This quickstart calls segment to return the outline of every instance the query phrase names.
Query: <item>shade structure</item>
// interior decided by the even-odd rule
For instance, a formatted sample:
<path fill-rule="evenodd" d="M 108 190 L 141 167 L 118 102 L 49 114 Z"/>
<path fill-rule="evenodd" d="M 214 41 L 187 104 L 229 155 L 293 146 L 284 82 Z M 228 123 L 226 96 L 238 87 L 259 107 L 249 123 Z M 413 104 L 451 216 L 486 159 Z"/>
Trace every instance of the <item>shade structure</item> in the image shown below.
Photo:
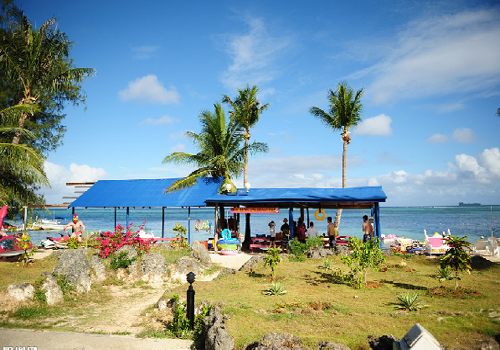
<path fill-rule="evenodd" d="M 169 179 L 145 179 L 123 180 L 99 180 L 90 188 L 67 207 L 73 208 L 81 207 L 90 208 L 97 208 L 154 207 L 161 208 L 168 207 L 172 208 L 179 207 L 206 207 L 205 199 L 214 196 L 217 192 L 220 186 L 220 180 L 216 178 L 199 178 L 195 185 L 178 191 L 166 194 L 164 190 L 173 184 L 178 178 Z"/>
<path fill-rule="evenodd" d="M 363 187 L 339 188 L 260 188 L 250 189 L 248 193 L 244 189 L 233 195 L 216 194 L 206 199 L 207 206 L 224 205 L 259 206 L 267 206 L 285 208 L 289 208 L 291 205 L 296 208 L 303 207 L 340 208 L 359 209 L 370 208 L 374 206 L 374 203 L 385 202 L 387 198 L 381 186 L 367 186 Z"/>

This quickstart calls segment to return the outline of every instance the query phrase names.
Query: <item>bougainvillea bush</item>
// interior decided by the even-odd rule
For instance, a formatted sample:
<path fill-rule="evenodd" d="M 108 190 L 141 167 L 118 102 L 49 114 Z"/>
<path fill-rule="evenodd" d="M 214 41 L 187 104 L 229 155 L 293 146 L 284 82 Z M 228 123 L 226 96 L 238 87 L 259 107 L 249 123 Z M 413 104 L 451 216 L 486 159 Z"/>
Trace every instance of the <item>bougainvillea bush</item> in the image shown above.
<path fill-rule="evenodd" d="M 118 224 L 113 232 L 109 231 L 102 233 L 101 237 L 97 238 L 98 244 L 94 247 L 99 250 L 99 254 L 102 258 L 106 258 L 115 253 L 117 250 L 126 245 L 130 245 L 136 250 L 138 255 L 141 256 L 145 253 L 149 253 L 149 249 L 153 243 L 153 239 L 143 239 L 139 237 L 139 232 L 144 229 L 144 225 L 140 225 L 137 231 L 132 230 L 133 224 L 131 223 L 126 229 L 120 224 Z"/>

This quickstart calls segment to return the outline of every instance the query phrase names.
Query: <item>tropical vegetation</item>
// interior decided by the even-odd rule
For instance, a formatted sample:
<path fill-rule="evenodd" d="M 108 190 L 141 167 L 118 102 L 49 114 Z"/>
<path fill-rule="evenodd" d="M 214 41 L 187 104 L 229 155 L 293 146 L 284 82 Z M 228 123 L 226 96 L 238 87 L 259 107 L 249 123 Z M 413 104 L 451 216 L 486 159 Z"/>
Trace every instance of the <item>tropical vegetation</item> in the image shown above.
<path fill-rule="evenodd" d="M 96 71 L 91 68 L 79 68 L 75 67 L 69 53 L 73 43 L 68 38 L 66 34 L 58 30 L 57 21 L 53 18 L 46 21 L 37 29 L 12 0 L 3 0 L 0 18 L 0 110 L 6 111 L 15 106 L 23 107 L 12 111 L 16 116 L 15 120 L 2 116 L 0 141 L 5 149 L 5 144 L 21 145 L 23 152 L 18 148 L 9 147 L 10 151 L 16 149 L 18 153 L 10 152 L 9 162 L 22 164 L 28 161 L 29 154 L 31 171 L 23 172 L 15 171 L 2 163 L 0 170 L 3 182 L 8 184 L 2 195 L 2 200 L 7 202 L 11 208 L 19 208 L 26 204 L 40 204 L 44 202 L 43 196 L 37 195 L 36 191 L 39 187 L 48 185 L 43 169 L 44 158 L 40 156 L 54 150 L 60 145 L 65 131 L 62 121 L 65 116 L 62 112 L 66 103 L 78 104 L 86 100 L 81 85 L 85 78 L 92 76 Z"/>
<path fill-rule="evenodd" d="M 244 89 L 238 89 L 238 96 L 233 100 L 226 95 L 223 96 L 223 103 L 228 103 L 232 109 L 229 113 L 235 119 L 237 124 L 244 130 L 245 149 L 244 158 L 244 168 L 243 179 L 245 186 L 248 184 L 248 158 L 249 152 L 255 153 L 266 152 L 268 151 L 268 147 L 266 143 L 258 142 L 253 143 L 253 147 L 250 147 L 249 143 L 250 137 L 251 139 L 250 129 L 256 125 L 259 120 L 260 114 L 267 109 L 271 105 L 268 103 L 263 105 L 257 98 L 258 88 L 257 86 L 248 86 Z"/>
<path fill-rule="evenodd" d="M 186 137 L 192 141 L 198 151 L 197 153 L 175 152 L 164 158 L 163 163 L 170 163 L 195 166 L 197 168 L 186 177 L 174 182 L 165 192 L 173 192 L 194 185 L 198 178 L 205 177 L 212 178 L 215 180 L 223 179 L 219 190 L 224 193 L 226 183 L 231 185 L 231 192 L 236 192 L 236 188 L 231 178 L 239 176 L 243 168 L 244 149 L 241 145 L 243 137 L 239 126 L 234 118 L 226 119 L 225 113 L 221 104 L 216 103 L 214 113 L 207 110 L 201 112 L 198 118 L 201 126 L 201 132 L 197 133 L 190 131 L 185 132 Z M 253 148 L 252 144 L 248 147 Z"/>
<path fill-rule="evenodd" d="M 355 128 L 362 119 L 363 105 L 361 99 L 363 95 L 363 88 L 356 92 L 348 86 L 347 82 L 342 82 L 338 84 L 336 91 L 330 89 L 328 92 L 328 97 L 330 104 L 330 110 L 327 112 L 317 107 L 310 108 L 310 113 L 319 119 L 334 131 L 341 131 L 341 139 L 343 142 L 342 165 L 342 188 L 346 188 L 346 158 L 347 146 L 352 141 L 349 135 L 351 129 Z M 338 209 L 334 223 L 338 226 L 341 218 L 342 209 Z"/>
<path fill-rule="evenodd" d="M 447 245 L 451 247 L 446 253 L 444 257 L 440 260 L 440 267 L 443 269 L 447 267 L 453 270 L 455 274 L 455 289 L 458 289 L 459 272 L 461 272 L 470 274 L 472 270 L 471 263 L 471 256 L 466 250 L 467 248 L 470 252 L 472 244 L 466 241 L 467 236 L 462 237 L 450 236 L 447 239 Z"/>

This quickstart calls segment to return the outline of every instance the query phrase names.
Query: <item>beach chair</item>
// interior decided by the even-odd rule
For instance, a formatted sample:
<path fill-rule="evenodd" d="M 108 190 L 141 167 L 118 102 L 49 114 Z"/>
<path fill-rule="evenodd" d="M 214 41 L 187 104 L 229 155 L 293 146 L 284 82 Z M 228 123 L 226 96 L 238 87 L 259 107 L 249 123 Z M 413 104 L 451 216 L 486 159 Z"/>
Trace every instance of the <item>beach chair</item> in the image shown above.
<path fill-rule="evenodd" d="M 489 242 L 487 241 L 478 240 L 477 242 L 476 240 L 472 249 L 475 254 L 486 254 L 490 255 L 490 251 L 488 246 Z"/>
<path fill-rule="evenodd" d="M 491 247 L 490 246 L 490 251 L 493 256 L 500 257 L 500 242 L 499 238 L 493 237 L 489 237 L 488 239 L 490 243 Z"/>

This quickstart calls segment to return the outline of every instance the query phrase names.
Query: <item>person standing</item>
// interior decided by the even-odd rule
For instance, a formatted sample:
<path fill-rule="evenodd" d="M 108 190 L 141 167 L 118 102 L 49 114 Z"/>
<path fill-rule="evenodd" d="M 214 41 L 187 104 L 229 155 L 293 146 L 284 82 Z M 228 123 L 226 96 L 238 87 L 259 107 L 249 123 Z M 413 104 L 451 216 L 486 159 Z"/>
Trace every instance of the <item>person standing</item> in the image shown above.
<path fill-rule="evenodd" d="M 270 247 L 272 248 L 276 248 L 276 238 L 275 225 L 274 221 L 272 221 L 269 223 L 270 237 Z"/>
<path fill-rule="evenodd" d="M 331 250 L 336 247 L 336 238 L 338 235 L 338 229 L 332 222 L 332 217 L 328 217 L 327 220 L 328 223 L 327 228 L 327 232 L 329 239 L 329 247 Z"/>
<path fill-rule="evenodd" d="M 290 228 L 288 222 L 288 221 L 285 217 L 283 220 L 283 224 L 280 229 L 281 234 L 282 234 L 283 243 L 283 247 L 286 251 L 288 247 L 288 245 L 290 232 Z"/>
<path fill-rule="evenodd" d="M 307 231 L 307 236 L 308 238 L 317 237 L 318 235 L 318 229 L 314 227 L 314 223 L 312 222 L 310 222 L 310 226 L 308 230 Z"/>
<path fill-rule="evenodd" d="M 374 238 L 374 230 L 373 225 L 368 221 L 368 217 L 369 216 L 365 215 L 363 217 L 363 224 L 362 229 L 364 233 L 363 238 L 363 243 L 367 242 L 372 239 Z"/>

